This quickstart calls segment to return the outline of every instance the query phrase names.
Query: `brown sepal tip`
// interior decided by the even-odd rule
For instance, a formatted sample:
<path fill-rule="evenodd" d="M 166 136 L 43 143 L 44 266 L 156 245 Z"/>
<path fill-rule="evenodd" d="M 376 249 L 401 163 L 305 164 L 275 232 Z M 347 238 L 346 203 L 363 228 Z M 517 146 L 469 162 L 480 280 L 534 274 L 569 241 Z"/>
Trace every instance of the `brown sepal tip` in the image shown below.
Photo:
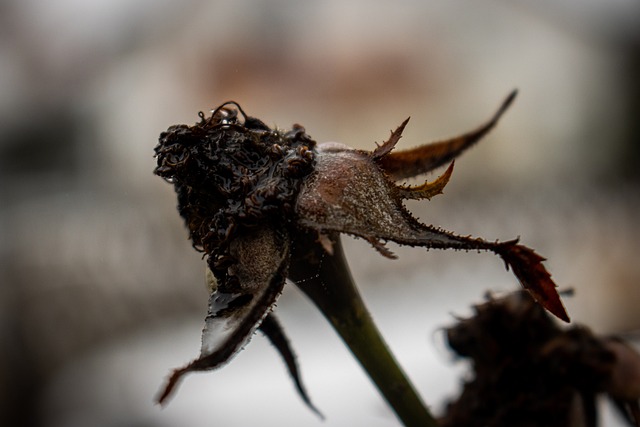
<path fill-rule="evenodd" d="M 570 319 L 562 303 L 557 290 L 557 286 L 551 278 L 551 276 L 542 263 L 546 259 L 524 245 L 516 244 L 516 240 L 499 244 L 494 250 L 505 262 L 508 268 L 510 267 L 524 288 L 546 309 L 560 319 L 566 322 L 570 322 Z"/>

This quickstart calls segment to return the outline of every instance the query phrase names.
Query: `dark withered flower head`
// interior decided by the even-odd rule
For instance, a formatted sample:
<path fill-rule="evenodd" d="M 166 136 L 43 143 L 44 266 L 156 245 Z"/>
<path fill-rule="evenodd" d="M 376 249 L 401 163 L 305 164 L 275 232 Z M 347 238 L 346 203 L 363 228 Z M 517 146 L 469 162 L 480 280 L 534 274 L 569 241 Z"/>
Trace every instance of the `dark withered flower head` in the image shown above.
<path fill-rule="evenodd" d="M 640 354 L 630 345 L 616 337 L 597 335 L 583 325 L 574 325 L 569 328 L 562 328 L 523 290 L 499 297 L 487 294 L 487 301 L 474 307 L 472 318 L 458 318 L 456 324 L 445 329 L 447 344 L 458 356 L 469 359 L 473 374 L 464 385 L 461 395 L 447 406 L 445 415 L 439 420 L 441 426 L 503 426 L 542 425 L 550 427 L 571 425 L 598 426 L 598 408 L 596 404 L 598 396 L 606 393 L 631 426 L 640 426 Z"/>
<path fill-rule="evenodd" d="M 388 140 L 371 151 L 357 150 L 338 143 L 316 144 L 299 124 L 286 131 L 271 128 L 258 119 L 248 116 L 234 101 L 221 105 L 207 118 L 200 112 L 201 120 L 193 126 L 177 125 L 162 133 L 155 151 L 158 163 L 155 173 L 174 185 L 178 196 L 178 209 L 188 228 L 193 246 L 207 255 L 208 275 L 212 288 L 204 330 L 200 357 L 184 367 L 174 371 L 158 401 L 164 401 L 184 373 L 213 369 L 228 361 L 249 339 L 258 327 L 268 336 L 284 357 L 303 398 L 310 404 L 298 378 L 296 366 L 282 330 L 270 312 L 288 277 L 296 282 L 289 270 L 292 258 L 296 272 L 304 257 L 296 256 L 294 245 L 295 236 L 312 233 L 327 254 L 332 254 L 337 233 L 344 233 L 365 239 L 384 256 L 395 258 L 385 245 L 388 240 L 405 245 L 444 249 L 489 250 L 500 256 L 526 289 L 547 309 L 563 320 L 569 320 L 550 276 L 542 264 L 543 258 L 517 241 L 495 242 L 461 236 L 418 222 L 403 205 L 405 199 L 428 199 L 441 193 L 453 171 L 453 160 L 490 131 L 516 96 L 515 90 L 503 103 L 492 119 L 477 129 L 452 139 L 401 151 L 392 151 L 399 140 L 408 118 L 393 132 Z M 396 181 L 420 175 L 451 162 L 447 170 L 435 181 L 416 186 L 397 185 Z"/>
<path fill-rule="evenodd" d="M 172 126 L 160 135 L 160 141 L 155 150 L 158 163 L 155 173 L 174 184 L 178 195 L 179 211 L 190 231 L 190 237 L 195 248 L 204 252 L 214 259 L 228 251 L 229 243 L 236 234 L 238 228 L 259 226 L 266 222 L 281 223 L 291 217 L 296 200 L 303 178 L 311 173 L 315 156 L 314 150 L 316 143 L 305 132 L 303 127 L 295 124 L 291 131 L 272 130 L 258 119 L 245 117 L 241 122 L 235 110 L 223 104 L 208 119 L 201 114 L 201 121 L 194 126 L 180 125 Z"/>

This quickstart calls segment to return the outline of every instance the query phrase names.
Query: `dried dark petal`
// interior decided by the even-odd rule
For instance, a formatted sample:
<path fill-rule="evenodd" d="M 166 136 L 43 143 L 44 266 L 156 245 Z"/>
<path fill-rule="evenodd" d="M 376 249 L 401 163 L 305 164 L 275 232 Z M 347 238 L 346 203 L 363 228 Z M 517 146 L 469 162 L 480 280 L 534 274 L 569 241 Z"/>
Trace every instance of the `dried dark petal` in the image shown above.
<path fill-rule="evenodd" d="M 182 368 L 175 370 L 170 377 L 165 387 L 158 397 L 158 402 L 163 403 L 168 397 L 181 378 L 187 373 L 215 369 L 229 360 L 251 337 L 269 311 L 282 290 L 287 276 L 290 255 L 289 250 L 290 243 L 288 234 L 264 227 L 255 230 L 250 234 L 237 236 L 230 244 L 230 254 L 237 261 L 228 268 L 228 274 L 223 281 L 219 281 L 209 300 L 209 308 L 202 337 L 202 345 L 200 357 Z"/>

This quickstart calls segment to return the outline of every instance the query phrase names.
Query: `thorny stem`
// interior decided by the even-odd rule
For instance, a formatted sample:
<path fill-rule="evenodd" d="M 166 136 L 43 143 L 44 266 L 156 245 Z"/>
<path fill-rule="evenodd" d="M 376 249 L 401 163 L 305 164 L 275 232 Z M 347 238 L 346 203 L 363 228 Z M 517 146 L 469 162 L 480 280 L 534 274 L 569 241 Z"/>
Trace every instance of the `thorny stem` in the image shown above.
<path fill-rule="evenodd" d="M 333 254 L 328 254 L 313 234 L 300 234 L 295 241 L 295 257 L 292 261 L 289 276 L 313 301 L 339 334 L 405 426 L 417 426 L 436 427 L 438 424 L 421 399 L 390 351 L 367 310 L 362 299 L 357 290 L 349 270 L 338 234 L 330 236 L 333 242 Z"/>

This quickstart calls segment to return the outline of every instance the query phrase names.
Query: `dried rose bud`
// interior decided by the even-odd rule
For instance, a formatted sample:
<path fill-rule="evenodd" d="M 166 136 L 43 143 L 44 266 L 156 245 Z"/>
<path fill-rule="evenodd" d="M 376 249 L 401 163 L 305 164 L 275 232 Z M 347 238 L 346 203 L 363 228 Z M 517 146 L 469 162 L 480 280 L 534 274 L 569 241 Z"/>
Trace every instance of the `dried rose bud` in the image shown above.
<path fill-rule="evenodd" d="M 456 324 L 445 330 L 448 344 L 457 355 L 467 359 L 472 369 L 460 395 L 448 404 L 446 412 L 440 420 L 441 426 L 533 425 L 556 426 L 598 426 L 600 405 L 596 404 L 599 395 L 606 394 L 630 426 L 640 426 L 640 353 L 619 338 L 598 336 L 585 326 L 575 324 L 567 328 L 562 328 L 522 290 L 502 297 L 487 296 L 487 301 L 474 307 L 474 316 L 457 320 Z"/>
<path fill-rule="evenodd" d="M 367 239 L 383 256 L 395 257 L 384 245 L 387 240 L 405 245 L 444 249 L 488 250 L 498 254 L 513 271 L 521 283 L 544 307 L 563 320 L 569 321 L 550 276 L 542 264 L 543 258 L 516 241 L 496 242 L 461 236 L 419 222 L 402 206 L 405 199 L 428 199 L 442 192 L 453 171 L 453 162 L 440 178 L 415 187 L 398 185 L 393 181 L 423 174 L 451 161 L 490 131 L 516 96 L 515 90 L 504 102 L 492 119 L 478 129 L 453 139 L 393 153 L 408 119 L 392 133 L 388 140 L 371 152 L 353 149 L 338 143 L 316 144 L 298 124 L 288 131 L 270 128 L 258 119 L 248 116 L 235 102 L 227 102 L 216 109 L 208 119 L 200 113 L 201 121 L 193 126 L 181 125 L 173 126 L 163 133 L 155 150 L 158 163 L 155 173 L 174 185 L 178 196 L 178 209 L 188 228 L 194 247 L 206 254 L 208 267 L 214 279 L 204 331 L 200 358 L 173 373 L 158 401 L 164 401 L 180 378 L 187 372 L 214 369 L 229 360 L 248 340 L 268 314 L 287 280 L 294 235 L 314 232 L 327 252 L 332 252 L 331 234 L 343 233 Z M 269 327 L 261 329 L 275 342 L 283 331 L 269 320 Z M 289 368 L 305 401 L 309 402 L 290 363 Z M 277 347 L 284 357 L 290 349 L 286 343 Z"/>

